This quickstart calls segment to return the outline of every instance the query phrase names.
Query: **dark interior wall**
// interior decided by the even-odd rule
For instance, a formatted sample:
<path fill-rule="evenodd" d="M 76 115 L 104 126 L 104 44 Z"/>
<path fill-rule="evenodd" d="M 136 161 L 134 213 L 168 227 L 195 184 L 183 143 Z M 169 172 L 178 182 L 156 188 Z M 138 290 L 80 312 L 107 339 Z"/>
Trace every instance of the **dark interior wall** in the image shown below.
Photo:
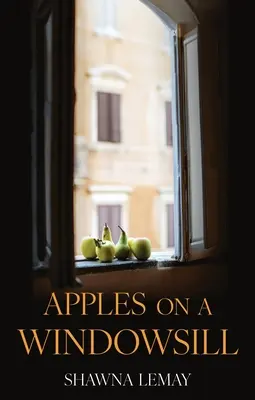
<path fill-rule="evenodd" d="M 83 286 L 75 289 L 71 288 L 69 290 L 77 292 L 82 291 L 94 293 L 99 292 L 104 292 L 106 296 L 116 292 L 127 292 L 131 294 L 138 292 L 145 292 L 148 299 L 152 299 L 169 295 L 178 297 L 197 296 L 208 295 L 221 297 L 225 294 L 228 286 L 228 277 L 226 265 L 222 263 L 214 264 L 216 263 L 206 264 L 201 265 L 171 268 L 165 268 L 159 269 L 153 268 L 149 269 L 129 270 L 114 272 L 106 272 L 100 273 L 79 275 Z M 48 278 L 37 278 L 34 282 L 34 289 L 40 299 L 45 296 L 49 297 L 52 290 Z"/>

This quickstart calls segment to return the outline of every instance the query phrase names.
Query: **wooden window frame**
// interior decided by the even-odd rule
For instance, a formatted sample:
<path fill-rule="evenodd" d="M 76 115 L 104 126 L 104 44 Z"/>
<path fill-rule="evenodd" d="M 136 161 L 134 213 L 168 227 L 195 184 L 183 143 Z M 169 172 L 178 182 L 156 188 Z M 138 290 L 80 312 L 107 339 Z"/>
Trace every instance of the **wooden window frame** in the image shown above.
<path fill-rule="evenodd" d="M 75 275 L 74 260 L 74 232 L 73 213 L 69 211 L 73 209 L 73 174 L 74 152 L 74 44 L 75 0 L 64 1 L 60 0 L 34 0 L 32 12 L 32 37 L 39 25 L 45 23 L 49 15 L 52 14 L 52 97 L 51 146 L 50 159 L 51 163 L 50 176 L 50 194 L 51 222 L 50 228 L 51 238 L 51 245 L 48 263 L 50 280 L 53 287 L 75 286 L 77 282 Z M 36 76 L 42 86 L 42 74 L 38 62 L 33 64 L 32 76 Z M 43 173 L 38 174 L 36 193 L 38 199 L 38 187 L 43 191 L 44 183 Z M 44 50 L 33 41 L 32 51 L 34 56 Z M 37 161 L 44 159 L 38 145 L 34 150 L 33 155 L 37 155 Z M 41 113 L 42 101 L 36 104 L 36 111 Z M 46 213 L 42 212 L 40 218 L 44 222 Z M 42 133 L 39 141 L 44 139 Z M 32 139 L 37 135 L 33 132 Z M 45 238 L 44 230 L 41 237 Z M 34 92 L 38 94 L 36 87 Z"/>

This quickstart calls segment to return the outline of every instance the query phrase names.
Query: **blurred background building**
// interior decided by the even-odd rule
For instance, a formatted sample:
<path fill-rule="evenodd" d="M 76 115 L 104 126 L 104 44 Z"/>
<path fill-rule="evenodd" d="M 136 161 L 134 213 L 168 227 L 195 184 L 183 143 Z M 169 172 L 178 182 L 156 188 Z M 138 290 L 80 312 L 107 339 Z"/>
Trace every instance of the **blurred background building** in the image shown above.
<path fill-rule="evenodd" d="M 110 227 L 115 241 L 120 237 L 119 224 L 131 237 L 145 236 L 151 239 L 153 250 L 173 250 L 174 242 L 173 201 L 173 157 L 171 111 L 171 72 L 170 31 L 152 11 L 138 0 L 76 0 L 76 24 L 75 89 L 76 93 L 75 116 L 75 171 L 74 186 L 75 226 L 75 252 L 80 255 L 80 240 L 85 235 L 101 236 L 102 228 L 106 221 Z"/>

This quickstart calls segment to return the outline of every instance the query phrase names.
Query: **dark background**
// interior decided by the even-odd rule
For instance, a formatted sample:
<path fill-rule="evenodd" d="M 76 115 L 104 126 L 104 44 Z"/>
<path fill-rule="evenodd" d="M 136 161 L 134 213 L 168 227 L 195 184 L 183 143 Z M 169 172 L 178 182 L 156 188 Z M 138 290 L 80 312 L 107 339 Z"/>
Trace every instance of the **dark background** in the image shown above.
<path fill-rule="evenodd" d="M 49 354 L 42 357 L 35 356 L 25 357 L 21 341 L 17 333 L 17 328 L 58 327 L 62 325 L 71 329 L 95 327 L 100 324 L 93 314 L 84 323 L 84 317 L 69 318 L 50 317 L 50 322 L 46 325 L 42 312 L 45 308 L 45 302 L 32 302 L 30 275 L 31 235 L 31 214 L 30 182 L 27 176 L 30 165 L 30 134 L 31 130 L 30 109 L 30 33 L 29 0 L 2 2 L 1 7 L 1 35 L 2 105 L 1 109 L 2 127 L 2 160 L 3 165 L 2 198 L 7 204 L 2 206 L 3 258 L 2 292 L 4 296 L 3 309 L 8 312 L 2 323 L 3 327 L 13 326 L 10 347 L 4 350 L 13 349 L 15 353 L 7 352 L 7 364 L 11 363 L 11 388 L 18 390 L 20 394 L 37 396 L 45 392 L 49 398 L 60 393 L 64 389 L 64 393 L 76 399 L 74 388 L 63 388 L 63 373 L 68 370 L 72 372 L 109 371 L 115 372 L 156 371 L 180 372 L 189 371 L 193 372 L 192 383 L 188 388 L 153 388 L 139 390 L 139 397 L 150 393 L 160 396 L 162 391 L 171 398 L 216 398 L 228 397 L 244 389 L 248 382 L 241 379 L 240 356 L 219 357 L 163 356 L 156 353 L 149 357 L 141 350 L 131 357 L 123 357 L 110 352 L 100 357 L 54 357 Z M 252 103 L 248 89 L 251 84 L 249 69 L 251 60 L 248 56 L 249 23 L 245 23 L 245 31 L 237 29 L 236 22 L 242 16 L 248 19 L 249 13 L 247 7 L 244 14 L 244 3 L 235 5 L 231 2 L 229 6 L 229 52 L 230 59 L 229 66 L 230 109 L 229 116 L 229 182 L 228 193 L 230 214 L 229 227 L 229 251 L 228 255 L 229 287 L 224 298 L 209 299 L 209 303 L 214 311 L 214 317 L 167 318 L 163 317 L 159 320 L 153 311 L 155 303 L 147 305 L 146 317 L 127 318 L 102 317 L 100 327 L 113 332 L 122 328 L 200 328 L 208 328 L 213 327 L 216 333 L 221 328 L 228 328 L 231 332 L 230 348 L 240 347 L 241 354 L 240 330 L 249 325 L 249 320 L 244 318 L 249 290 L 243 287 L 244 280 L 249 281 L 252 268 L 252 253 L 248 234 L 250 228 L 247 221 L 251 221 L 249 205 L 252 201 L 252 187 L 243 181 L 250 179 L 252 168 L 253 150 L 249 140 L 254 129 L 249 123 L 254 111 L 249 109 Z M 89 393 L 96 397 L 100 395 L 112 395 L 118 391 L 122 397 L 126 392 L 133 396 L 134 389 L 105 388 L 103 393 L 97 389 L 79 388 L 77 396 L 85 396 Z M 3 389 L 7 382 L 2 381 Z"/>

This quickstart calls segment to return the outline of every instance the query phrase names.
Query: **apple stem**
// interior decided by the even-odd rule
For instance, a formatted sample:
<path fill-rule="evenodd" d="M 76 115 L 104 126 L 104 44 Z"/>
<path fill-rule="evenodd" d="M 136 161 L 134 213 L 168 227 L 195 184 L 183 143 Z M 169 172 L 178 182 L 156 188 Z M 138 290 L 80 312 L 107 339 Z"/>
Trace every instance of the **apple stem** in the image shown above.
<path fill-rule="evenodd" d="M 96 246 L 100 248 L 101 246 L 101 240 L 99 239 L 94 239 L 95 243 Z"/>

